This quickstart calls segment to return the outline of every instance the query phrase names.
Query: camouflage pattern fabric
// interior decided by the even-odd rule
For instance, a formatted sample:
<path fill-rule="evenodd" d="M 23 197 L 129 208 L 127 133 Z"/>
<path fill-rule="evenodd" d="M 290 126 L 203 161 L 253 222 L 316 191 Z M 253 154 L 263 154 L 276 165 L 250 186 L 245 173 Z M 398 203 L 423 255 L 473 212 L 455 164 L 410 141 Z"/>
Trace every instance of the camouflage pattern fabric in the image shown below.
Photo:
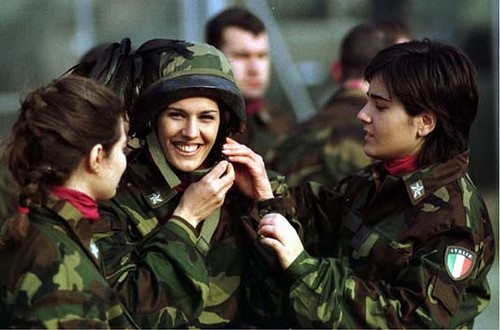
<path fill-rule="evenodd" d="M 398 177 L 391 176 L 377 163 L 346 179 L 333 191 L 309 184 L 296 189 L 298 216 L 304 227 L 305 241 L 309 253 L 303 252 L 286 271 L 293 283 L 290 295 L 294 312 L 302 327 L 315 328 L 472 328 L 475 317 L 485 309 L 491 297 L 486 277 L 493 263 L 495 251 L 494 235 L 488 213 L 482 198 L 467 174 L 468 154 L 462 154 L 447 162 Z M 320 260 L 309 255 L 329 256 Z"/>
<path fill-rule="evenodd" d="M 258 241 L 255 230 L 258 220 L 263 214 L 274 210 L 286 213 L 289 208 L 286 196 L 288 190 L 283 177 L 277 177 L 271 182 L 276 198 L 268 201 L 256 202 L 248 200 L 233 190 L 229 190 L 213 235 L 206 246 L 200 245 L 200 233 L 209 220 L 205 220 L 201 228 L 194 228 L 180 218 L 172 217 L 172 213 L 178 205 L 184 186 L 199 179 L 196 172 L 181 177 L 174 173 L 163 157 L 159 146 L 148 145 L 130 156 L 130 161 L 115 199 L 101 205 L 102 220 L 94 228 L 94 237 L 103 256 L 107 277 L 139 325 L 144 328 L 199 327 L 203 328 L 230 327 L 286 327 L 288 320 L 282 313 L 287 290 L 276 260 Z"/>
<path fill-rule="evenodd" d="M 285 134 L 289 129 L 293 121 L 290 115 L 271 106 L 270 104 L 263 101 L 261 107 L 252 115 L 247 115 L 246 130 L 242 133 L 233 137 L 236 141 L 249 147 L 255 152 L 260 155 L 265 156 L 269 150 L 273 148 L 276 144 Z"/>
<path fill-rule="evenodd" d="M 0 220 L 6 219 L 12 216 L 17 212 L 18 198 L 19 189 L 17 183 L 14 179 L 9 169 L 8 165 L 8 161 L 6 155 L 2 149 L 0 152 Z"/>
<path fill-rule="evenodd" d="M 136 328 L 122 306 L 117 295 L 102 275 L 98 266 L 98 252 L 91 238 L 90 225 L 72 205 L 51 195 L 46 207 L 32 208 L 29 213 L 30 227 L 27 237 L 21 245 L 4 246 L 0 248 L 0 328 L 14 327 L 19 328 Z"/>
<path fill-rule="evenodd" d="M 356 116 L 367 100 L 366 94 L 356 89 L 339 89 L 331 98 L 321 110 L 315 116 L 293 128 L 278 145 L 266 154 L 266 160 L 270 168 L 286 176 L 290 186 L 296 186 L 309 181 L 315 181 L 334 188 L 341 179 L 355 172 L 371 163 L 370 158 L 363 152 L 363 134 L 362 127 Z"/>

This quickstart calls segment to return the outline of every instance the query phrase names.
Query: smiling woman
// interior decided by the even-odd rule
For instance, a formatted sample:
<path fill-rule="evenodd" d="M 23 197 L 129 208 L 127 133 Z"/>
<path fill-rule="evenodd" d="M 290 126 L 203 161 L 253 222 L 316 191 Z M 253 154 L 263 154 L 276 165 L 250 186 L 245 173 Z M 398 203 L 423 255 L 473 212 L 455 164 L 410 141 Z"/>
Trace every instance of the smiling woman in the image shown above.
<path fill-rule="evenodd" d="M 287 211 L 281 197 L 288 191 L 283 177 L 268 177 L 262 157 L 228 137 L 244 131 L 246 118 L 243 98 L 235 82 L 228 60 L 218 49 L 206 44 L 157 39 L 145 43 L 131 56 L 132 62 L 142 64 L 130 72 L 140 72 L 138 78 L 123 80 L 142 83 L 126 90 L 139 90 L 136 101 L 128 104 L 131 136 L 139 140 L 140 147 L 129 154 L 130 161 L 116 197 L 110 203 L 101 203 L 101 211 L 106 215 L 94 232 L 109 280 L 116 289 L 139 325 L 144 328 L 175 327 L 285 327 L 289 320 L 282 316 L 285 297 L 280 278 L 272 278 L 273 256 L 256 241 L 256 227 L 262 210 Z M 120 73 L 113 79 L 122 79 Z"/>
<path fill-rule="evenodd" d="M 207 158 L 215 143 L 220 123 L 220 113 L 218 103 L 212 99 L 201 97 L 192 97 L 173 102 L 159 115 L 158 122 L 158 137 L 160 144 L 168 162 L 175 168 L 183 172 L 190 172 L 202 168 Z"/>

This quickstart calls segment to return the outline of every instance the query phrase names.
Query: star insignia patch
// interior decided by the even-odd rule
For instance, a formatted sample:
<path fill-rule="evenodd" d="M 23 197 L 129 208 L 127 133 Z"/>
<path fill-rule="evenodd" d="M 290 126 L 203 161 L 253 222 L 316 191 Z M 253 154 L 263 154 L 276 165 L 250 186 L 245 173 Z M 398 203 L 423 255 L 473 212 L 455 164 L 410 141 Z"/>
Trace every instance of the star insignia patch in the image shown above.
<path fill-rule="evenodd" d="M 417 200 L 418 199 L 424 195 L 425 191 L 424 185 L 423 184 L 421 180 L 418 180 L 418 181 L 410 185 L 410 188 L 412 193 L 413 199 Z"/>
<path fill-rule="evenodd" d="M 99 257 L 99 250 L 97 246 L 93 240 L 91 240 L 90 243 L 90 250 L 92 254 L 93 254 L 96 259 L 100 258 Z"/>
<path fill-rule="evenodd" d="M 467 277 L 471 272 L 473 268 L 476 258 L 476 254 L 469 250 L 459 246 L 448 246 L 445 255 L 444 259 L 446 270 L 449 275 L 453 280 L 458 281 L 463 279 Z"/>
<path fill-rule="evenodd" d="M 151 203 L 151 204 L 156 205 L 164 201 L 161 195 L 157 192 L 154 193 L 150 194 L 148 197 Z"/>

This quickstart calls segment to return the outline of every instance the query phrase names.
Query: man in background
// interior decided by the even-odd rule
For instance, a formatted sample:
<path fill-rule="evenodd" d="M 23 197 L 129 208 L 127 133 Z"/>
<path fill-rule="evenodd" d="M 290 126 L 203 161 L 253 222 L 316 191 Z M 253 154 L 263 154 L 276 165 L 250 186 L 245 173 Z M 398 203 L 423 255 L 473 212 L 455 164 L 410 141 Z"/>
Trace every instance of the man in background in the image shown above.
<path fill-rule="evenodd" d="M 332 63 L 331 74 L 339 87 L 331 96 L 317 114 L 308 120 L 299 124 L 291 130 L 284 140 L 268 153 L 266 160 L 270 168 L 287 176 L 288 182 L 292 187 L 307 181 L 316 181 L 332 188 L 344 177 L 369 164 L 371 160 L 365 154 L 363 150 L 363 131 L 361 125 L 356 117 L 359 110 L 363 107 L 367 100 L 368 83 L 363 79 L 363 71 L 373 57 L 381 50 L 392 44 L 390 38 L 377 27 L 370 23 L 362 23 L 352 28 L 343 39 L 340 48 L 340 59 Z"/>
<path fill-rule="evenodd" d="M 270 45 L 267 30 L 261 19 L 243 7 L 230 7 L 220 12 L 208 21 L 205 28 L 205 41 L 219 49 L 226 55 L 232 67 L 236 82 L 244 97 L 247 114 L 247 127 L 244 133 L 236 137 L 237 141 L 250 147 L 263 157 L 268 150 L 288 128 L 292 122 L 290 114 L 278 109 L 265 99 L 265 95 L 270 82 L 271 68 Z"/>
<path fill-rule="evenodd" d="M 392 39 L 392 43 L 399 43 L 406 42 L 410 41 L 414 39 L 413 34 L 409 26 L 406 21 L 399 17 L 393 16 L 387 16 L 389 17 L 384 17 L 376 21 L 376 26 L 382 30 L 385 33 Z"/>

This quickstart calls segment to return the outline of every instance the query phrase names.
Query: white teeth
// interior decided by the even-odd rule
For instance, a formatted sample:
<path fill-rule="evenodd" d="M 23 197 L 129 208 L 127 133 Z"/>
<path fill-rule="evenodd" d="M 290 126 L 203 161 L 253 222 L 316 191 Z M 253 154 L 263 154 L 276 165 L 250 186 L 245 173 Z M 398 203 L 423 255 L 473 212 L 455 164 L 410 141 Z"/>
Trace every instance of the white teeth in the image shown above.
<path fill-rule="evenodd" d="M 180 144 L 176 144 L 176 148 L 184 152 L 192 152 L 198 149 L 198 145 L 190 145 Z"/>

